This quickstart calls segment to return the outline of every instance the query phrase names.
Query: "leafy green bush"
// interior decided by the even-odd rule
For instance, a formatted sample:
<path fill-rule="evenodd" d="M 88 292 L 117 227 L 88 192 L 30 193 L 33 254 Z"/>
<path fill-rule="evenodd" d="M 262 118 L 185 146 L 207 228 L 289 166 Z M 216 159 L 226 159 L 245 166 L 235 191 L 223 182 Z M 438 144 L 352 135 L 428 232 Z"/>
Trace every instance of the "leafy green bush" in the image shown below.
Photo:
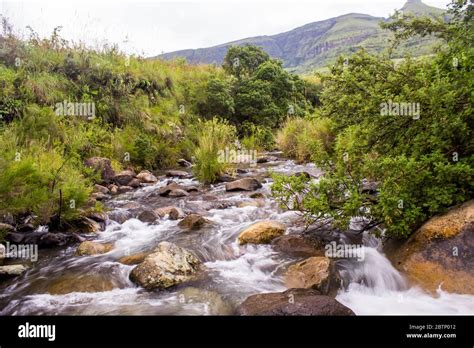
<path fill-rule="evenodd" d="M 445 23 L 424 19 L 397 20 L 388 27 L 396 31 L 399 38 L 405 38 L 417 33 L 424 35 L 432 33 L 448 40 L 447 47 L 434 56 L 419 60 L 406 59 L 397 65 L 387 57 L 370 55 L 362 51 L 352 56 L 345 65 L 342 57 L 328 75 L 322 77 L 324 86 L 320 113 L 331 120 L 338 135 L 327 152 L 313 153 L 313 157 L 326 173 L 316 184 L 304 179 L 277 177 L 272 190 L 277 200 L 284 206 L 301 210 L 310 221 L 317 222 L 331 216 L 338 227 L 347 228 L 351 217 L 364 217 L 366 222 L 365 230 L 381 225 L 388 236 L 405 238 L 430 217 L 473 197 L 474 186 L 473 101 L 472 95 L 474 51 L 471 43 L 474 36 L 472 2 L 454 0 L 451 6 L 452 21 Z M 298 149 L 302 121 L 292 121 L 283 132 L 282 143 L 292 155 L 308 153 Z M 419 104 L 410 112 L 401 114 L 402 103 Z M 399 109 L 390 107 L 391 113 L 386 112 L 388 104 L 395 104 Z"/>

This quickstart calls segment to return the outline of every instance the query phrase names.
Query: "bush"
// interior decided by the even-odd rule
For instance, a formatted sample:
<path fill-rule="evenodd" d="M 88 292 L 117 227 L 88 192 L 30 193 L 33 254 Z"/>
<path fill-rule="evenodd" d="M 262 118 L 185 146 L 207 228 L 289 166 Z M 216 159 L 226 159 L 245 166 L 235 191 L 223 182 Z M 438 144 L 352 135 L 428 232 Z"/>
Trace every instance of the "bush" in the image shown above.
<path fill-rule="evenodd" d="M 220 174 L 222 174 L 228 166 L 224 159 L 219 156 L 219 151 L 225 151 L 226 148 L 232 148 L 236 138 L 236 128 L 225 121 L 219 121 L 216 117 L 211 120 L 207 121 L 201 123 L 197 147 L 194 155 L 195 157 L 195 165 L 193 169 L 194 173 L 198 179 L 206 183 L 212 183 L 216 181 Z"/>
<path fill-rule="evenodd" d="M 326 158 L 326 154 L 331 150 L 331 146 L 334 139 L 334 133 L 332 123 L 328 118 L 289 118 L 284 124 L 282 129 L 277 133 L 277 143 L 286 156 L 293 158 L 299 161 L 308 161 L 317 157 L 318 161 Z"/>

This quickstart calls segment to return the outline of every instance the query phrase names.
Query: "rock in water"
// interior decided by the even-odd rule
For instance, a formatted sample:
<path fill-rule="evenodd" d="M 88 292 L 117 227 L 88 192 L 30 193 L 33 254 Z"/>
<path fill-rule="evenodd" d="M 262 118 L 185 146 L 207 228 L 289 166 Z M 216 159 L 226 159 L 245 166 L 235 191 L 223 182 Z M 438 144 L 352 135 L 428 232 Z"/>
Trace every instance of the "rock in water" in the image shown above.
<path fill-rule="evenodd" d="M 197 230 L 201 228 L 204 225 L 210 222 L 210 221 L 198 214 L 190 214 L 187 216 L 182 220 L 178 223 L 178 226 L 192 230 Z"/>
<path fill-rule="evenodd" d="M 128 185 L 135 177 L 135 173 L 131 170 L 125 170 L 115 175 L 114 180 L 115 181 L 117 185 L 124 186 L 130 186 Z"/>
<path fill-rule="evenodd" d="M 287 272 L 285 275 L 285 283 L 288 288 L 301 288 L 318 290 L 322 294 L 327 295 L 331 289 L 336 290 L 338 279 L 334 266 L 329 258 L 325 257 L 312 257 L 295 264 L 289 267 Z"/>
<path fill-rule="evenodd" d="M 474 294 L 474 236 L 474 200 L 470 200 L 462 205 L 452 209 L 443 215 L 436 216 L 430 219 L 405 242 L 393 255 L 393 261 L 396 267 L 407 275 L 410 280 L 420 285 L 428 291 L 435 292 L 440 285 L 444 291 L 466 294 Z"/>
<path fill-rule="evenodd" d="M 148 290 L 157 289 L 164 289 L 189 280 L 193 277 L 198 270 L 201 262 L 192 253 L 187 250 L 169 242 L 161 242 L 153 252 L 145 258 L 145 260 L 133 269 L 130 275 L 130 280 Z"/>
<path fill-rule="evenodd" d="M 84 161 L 84 165 L 93 169 L 97 172 L 101 174 L 101 177 L 104 182 L 109 182 L 114 178 L 115 174 L 114 170 L 112 168 L 111 162 L 109 159 L 101 157 L 92 157 L 90 158 L 89 158 Z"/>
<path fill-rule="evenodd" d="M 244 178 L 242 179 L 241 179 L 226 183 L 225 187 L 227 192 L 228 191 L 251 191 L 256 190 L 262 187 L 261 183 L 258 180 L 254 178 Z"/>
<path fill-rule="evenodd" d="M 154 211 L 152 210 L 145 210 L 138 215 L 138 219 L 143 222 L 149 223 L 153 223 L 161 217 Z"/>
<path fill-rule="evenodd" d="M 145 183 L 155 183 L 159 180 L 150 172 L 145 170 L 143 171 L 141 171 L 137 176 L 137 178 L 140 182 Z"/>
<path fill-rule="evenodd" d="M 318 246 L 306 239 L 299 235 L 290 235 L 284 235 L 273 240 L 272 245 L 273 249 L 279 252 L 288 254 L 294 256 L 302 257 L 321 256 L 325 255 L 325 250 L 323 246 Z"/>
<path fill-rule="evenodd" d="M 191 176 L 192 175 L 185 171 L 175 170 L 168 170 L 166 173 L 167 176 L 170 177 L 186 178 L 190 178 Z"/>
<path fill-rule="evenodd" d="M 244 230 L 238 237 L 238 243 L 242 245 L 247 243 L 256 244 L 266 244 L 270 243 L 273 239 L 284 234 L 286 227 L 282 224 L 278 222 L 274 221 L 262 221 L 254 224 Z"/>
<path fill-rule="evenodd" d="M 20 264 L 17 264 L 13 265 L 8 265 L 0 266 L 0 278 L 6 278 L 15 277 L 20 275 L 24 273 L 27 269 L 28 268 L 24 265 Z"/>
<path fill-rule="evenodd" d="M 238 315 L 255 316 L 351 316 L 355 315 L 353 311 L 347 307 L 343 305 L 333 298 L 328 296 L 320 295 L 317 291 L 309 289 L 291 289 L 281 293 L 269 293 L 252 295 L 245 300 L 237 309 Z"/>
<path fill-rule="evenodd" d="M 109 243 L 101 244 L 103 243 L 94 242 L 90 241 L 86 241 L 81 243 L 78 247 L 76 251 L 76 255 L 81 256 L 92 255 L 103 254 L 108 252 L 113 249 L 113 244 Z"/>

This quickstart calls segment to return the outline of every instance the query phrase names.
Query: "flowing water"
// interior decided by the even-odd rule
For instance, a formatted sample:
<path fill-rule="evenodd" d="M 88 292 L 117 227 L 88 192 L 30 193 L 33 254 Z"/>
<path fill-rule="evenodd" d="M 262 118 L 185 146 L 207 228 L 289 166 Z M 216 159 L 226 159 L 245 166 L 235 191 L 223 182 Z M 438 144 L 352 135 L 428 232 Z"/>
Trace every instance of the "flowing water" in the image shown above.
<path fill-rule="evenodd" d="M 267 219 L 279 221 L 287 225 L 289 233 L 301 229 L 297 213 L 281 211 L 271 199 L 265 199 L 260 207 L 250 206 L 238 207 L 239 203 L 251 200 L 248 193 L 226 193 L 223 183 L 182 199 L 157 197 L 152 194 L 167 183 L 168 178 L 162 178 L 158 183 L 117 197 L 107 202 L 107 206 L 119 214 L 158 202 L 159 206 L 178 205 L 184 209 L 204 214 L 212 223 L 198 231 L 184 231 L 177 226 L 178 221 L 163 219 L 159 224 L 151 225 L 132 218 L 121 224 L 111 221 L 104 232 L 99 233 L 97 241 L 114 243 L 114 250 L 102 255 L 78 257 L 74 255 L 76 245 L 60 250 L 40 250 L 40 260 L 22 276 L 2 285 L 0 299 L 0 315 L 50 314 L 77 315 L 141 315 L 209 315 L 232 314 L 235 307 L 251 294 L 284 291 L 283 275 L 288 266 L 298 259 L 274 252 L 270 245 L 250 245 L 240 246 L 235 242 L 240 231 L 254 222 Z M 380 251 L 379 241 L 373 237 L 364 236 L 364 261 L 338 260 L 336 264 L 346 287 L 338 292 L 337 299 L 358 314 L 474 314 L 474 296 L 449 294 L 439 290 L 437 296 L 432 296 L 418 288 L 411 286 Z M 169 241 L 193 251 L 204 263 L 205 270 L 199 278 L 168 290 L 148 292 L 133 284 L 128 278 L 133 267 L 118 262 L 119 257 L 153 249 L 160 241 Z M 292 161 L 278 160 L 253 168 L 246 175 L 264 179 L 264 187 L 259 191 L 268 195 L 270 188 L 269 171 L 288 174 L 305 171 L 316 176 L 321 173 L 312 165 L 295 165 Z M 187 186 L 200 184 L 190 179 L 174 180 Z"/>

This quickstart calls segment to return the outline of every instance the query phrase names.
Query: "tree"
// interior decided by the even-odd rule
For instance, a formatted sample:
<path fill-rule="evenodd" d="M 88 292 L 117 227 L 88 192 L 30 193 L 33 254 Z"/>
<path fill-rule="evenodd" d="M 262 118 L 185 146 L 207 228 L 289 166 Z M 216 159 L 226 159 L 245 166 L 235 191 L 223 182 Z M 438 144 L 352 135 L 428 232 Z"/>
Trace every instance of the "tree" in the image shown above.
<path fill-rule="evenodd" d="M 246 45 L 244 46 L 233 46 L 229 48 L 223 62 L 223 69 L 229 74 L 239 78 L 251 76 L 260 65 L 270 59 L 269 55 L 259 47 L 252 45 Z"/>
<path fill-rule="evenodd" d="M 474 147 L 472 130 L 473 120 L 473 47 L 466 40 L 473 37 L 472 14 L 472 5 L 464 1 L 454 1 L 451 7 L 451 21 L 443 24 L 427 19 L 408 19 L 392 24 L 391 30 L 410 34 L 431 32 L 448 39 L 447 46 L 434 57 L 421 60 L 406 59 L 397 65 L 387 57 L 370 55 L 361 50 L 351 57 L 346 65 L 341 57 L 328 76 L 323 76 L 322 115 L 332 120 L 338 133 L 332 145 L 332 153 L 320 151 L 313 158 L 326 173 L 317 184 L 300 179 L 277 177 L 272 191 L 281 203 L 302 211 L 311 222 L 322 222 L 331 216 L 335 225 L 347 228 L 351 217 L 358 216 L 365 218 L 365 230 L 381 224 L 390 236 L 406 237 L 428 218 L 450 207 L 473 197 L 473 177 Z M 423 27 L 420 23 L 430 23 Z"/>

